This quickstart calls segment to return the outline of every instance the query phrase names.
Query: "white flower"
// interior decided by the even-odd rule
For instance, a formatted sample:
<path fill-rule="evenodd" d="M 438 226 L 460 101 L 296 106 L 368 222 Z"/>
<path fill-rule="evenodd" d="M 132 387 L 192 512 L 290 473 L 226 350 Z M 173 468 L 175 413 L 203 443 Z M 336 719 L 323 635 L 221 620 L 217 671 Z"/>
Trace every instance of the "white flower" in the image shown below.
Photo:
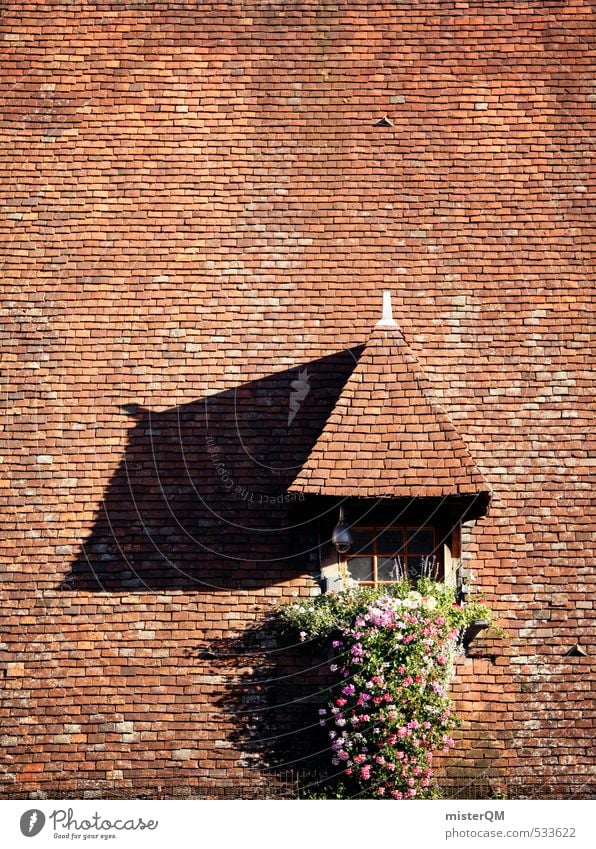
<path fill-rule="evenodd" d="M 423 598 L 422 602 L 423 606 L 430 610 L 434 610 L 437 606 L 437 601 L 433 596 Z"/>

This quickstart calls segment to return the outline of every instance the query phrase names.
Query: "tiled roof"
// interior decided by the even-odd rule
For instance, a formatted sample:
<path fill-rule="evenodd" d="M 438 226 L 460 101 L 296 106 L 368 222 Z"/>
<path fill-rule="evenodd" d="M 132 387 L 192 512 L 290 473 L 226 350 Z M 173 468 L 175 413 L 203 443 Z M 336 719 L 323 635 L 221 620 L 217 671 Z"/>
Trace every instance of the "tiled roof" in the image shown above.
<path fill-rule="evenodd" d="M 251 659 L 238 646 L 223 648 L 221 660 L 198 657 L 197 648 L 235 633 L 250 634 L 275 603 L 318 593 L 299 493 L 284 498 L 316 442 L 376 320 L 380 288 L 390 285 L 401 327 L 431 386 L 494 492 L 491 513 L 462 527 L 462 548 L 482 594 L 510 636 L 461 657 L 452 691 L 464 724 L 454 770 L 439 782 L 449 794 L 463 779 L 479 793 L 495 781 L 510 795 L 581 798 L 589 785 L 591 657 L 567 656 L 578 642 L 594 653 L 594 309 L 595 229 L 591 186 L 596 98 L 586 45 L 594 36 L 594 11 L 589 2 L 390 2 L 386 0 L 158 0 L 8 0 L 2 4 L 1 230 L 2 408 L 0 420 L 0 499 L 2 598 L 1 798 L 90 793 L 191 794 L 203 798 L 272 785 L 272 775 L 243 754 L 258 736 L 280 764 L 277 742 L 313 743 L 311 690 L 323 668 L 307 674 L 309 644 Z M 249 664 L 269 711 L 251 703 Z M 134 734 L 103 734 L 101 714 L 118 729 L 134 723 Z"/>
<path fill-rule="evenodd" d="M 489 487 L 476 466 L 466 446 L 443 408 L 438 404 L 416 357 L 407 344 L 399 327 L 379 322 L 372 332 L 369 340 L 306 462 L 291 486 L 290 491 L 335 496 L 391 497 L 440 496 L 489 492 Z"/>

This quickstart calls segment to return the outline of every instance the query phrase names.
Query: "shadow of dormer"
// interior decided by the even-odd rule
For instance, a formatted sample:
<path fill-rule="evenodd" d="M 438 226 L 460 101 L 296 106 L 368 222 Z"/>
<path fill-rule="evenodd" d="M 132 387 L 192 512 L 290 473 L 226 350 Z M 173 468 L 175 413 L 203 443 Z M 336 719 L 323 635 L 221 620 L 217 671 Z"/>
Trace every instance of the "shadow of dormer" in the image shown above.
<path fill-rule="evenodd" d="M 109 484 L 90 535 L 83 545 L 61 587 L 68 589 L 116 592 L 167 590 L 211 591 L 262 587 L 292 579 L 308 560 L 308 551 L 296 552 L 288 509 L 300 496 L 286 492 L 308 455 L 363 349 L 359 346 L 158 413 L 130 404 L 123 410 L 135 419 L 124 455 Z"/>

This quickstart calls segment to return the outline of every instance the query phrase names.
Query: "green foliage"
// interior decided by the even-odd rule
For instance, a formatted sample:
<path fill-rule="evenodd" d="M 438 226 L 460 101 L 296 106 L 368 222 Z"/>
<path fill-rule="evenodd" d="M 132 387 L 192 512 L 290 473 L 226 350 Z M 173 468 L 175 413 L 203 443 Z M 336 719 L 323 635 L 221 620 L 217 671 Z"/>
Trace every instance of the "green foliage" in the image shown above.
<path fill-rule="evenodd" d="M 278 610 L 277 619 L 283 631 L 299 633 L 300 638 L 329 642 L 337 654 L 330 668 L 337 680 L 329 706 L 319 711 L 321 724 L 328 729 L 332 765 L 341 769 L 341 778 L 329 787 L 326 795 L 317 791 L 309 798 L 436 798 L 437 793 L 431 782 L 433 751 L 446 750 L 455 743 L 449 733 L 458 725 L 447 690 L 457 643 L 464 628 L 476 619 L 492 620 L 489 609 L 478 600 L 464 607 L 456 603 L 454 590 L 423 577 L 414 591 L 406 581 L 376 588 L 352 586 L 337 594 L 323 595 L 313 600 L 286 605 Z"/>
<path fill-rule="evenodd" d="M 376 599 L 386 596 L 405 600 L 412 592 L 412 587 L 407 581 L 376 587 L 353 585 L 336 594 L 327 593 L 308 601 L 291 603 L 279 607 L 276 613 L 276 619 L 279 626 L 287 633 L 299 635 L 302 640 L 315 640 L 324 641 L 349 625 L 356 616 L 365 611 Z M 421 597 L 435 598 L 437 611 L 444 615 L 452 627 L 465 628 L 474 620 L 492 620 L 492 614 L 488 607 L 479 601 L 471 600 L 465 606 L 457 605 L 455 601 L 455 592 L 452 588 L 440 583 L 436 583 L 427 578 L 420 578 L 417 584 L 416 591 Z"/>

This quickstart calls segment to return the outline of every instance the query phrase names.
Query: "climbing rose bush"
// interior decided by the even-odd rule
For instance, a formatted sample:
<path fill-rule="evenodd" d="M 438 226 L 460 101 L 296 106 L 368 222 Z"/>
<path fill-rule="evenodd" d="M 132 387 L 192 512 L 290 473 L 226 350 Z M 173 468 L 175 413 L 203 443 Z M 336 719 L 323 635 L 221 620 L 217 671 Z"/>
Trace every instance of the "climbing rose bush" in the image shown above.
<path fill-rule="evenodd" d="M 333 766 L 343 773 L 347 795 L 366 798 L 409 799 L 433 796 L 432 777 L 433 752 L 449 749 L 454 743 L 451 733 L 458 723 L 447 690 L 458 641 L 463 627 L 474 618 L 490 618 L 489 609 L 477 603 L 465 609 L 455 603 L 452 590 L 424 579 L 415 591 L 408 585 L 392 585 L 390 589 L 351 589 L 331 599 L 293 605 L 281 617 L 301 633 L 302 639 L 334 634 L 332 644 L 335 656 L 330 670 L 338 677 L 329 706 L 320 710 L 320 724 L 328 730 Z"/>
<path fill-rule="evenodd" d="M 455 724 L 451 704 L 445 691 L 459 630 L 450 626 L 444 616 L 435 614 L 437 603 L 435 598 L 412 592 L 404 599 L 382 596 L 356 617 L 352 626 L 344 629 L 333 645 L 343 659 L 338 668 L 341 684 L 327 711 L 322 709 L 321 724 L 333 726 L 329 730 L 334 766 L 343 766 L 344 774 L 367 796 L 374 795 L 396 799 L 428 796 L 431 784 L 433 751 L 454 745 L 450 733 Z"/>

